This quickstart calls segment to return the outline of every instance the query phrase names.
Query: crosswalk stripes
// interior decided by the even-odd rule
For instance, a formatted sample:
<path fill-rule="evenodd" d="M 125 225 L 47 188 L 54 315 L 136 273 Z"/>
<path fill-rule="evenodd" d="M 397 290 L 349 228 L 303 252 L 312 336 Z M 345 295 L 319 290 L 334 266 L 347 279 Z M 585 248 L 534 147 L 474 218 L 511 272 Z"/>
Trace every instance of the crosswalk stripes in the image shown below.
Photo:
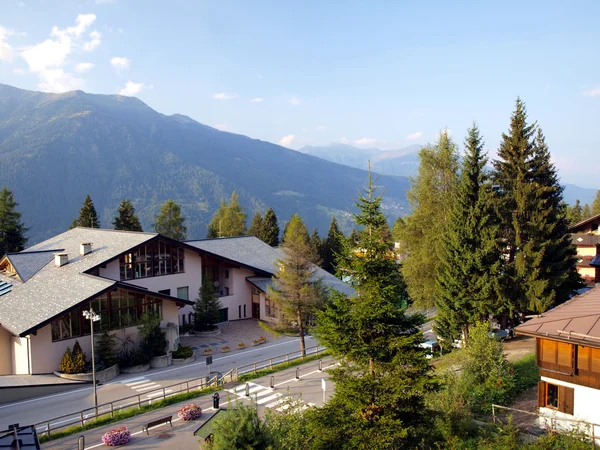
<path fill-rule="evenodd" d="M 150 398 L 158 397 L 163 395 L 162 386 L 144 377 L 136 377 L 138 378 L 133 378 L 120 382 L 123 384 L 141 394 L 147 393 L 147 397 Z M 166 389 L 165 394 L 173 393 L 171 389 Z"/>
<path fill-rule="evenodd" d="M 248 388 L 249 397 L 259 405 L 264 405 L 265 407 L 274 409 L 279 412 L 282 412 L 292 408 L 291 411 L 297 412 L 301 412 L 315 405 L 312 403 L 306 403 L 299 399 L 289 396 L 285 396 L 280 393 L 276 393 L 271 389 L 248 381 L 249 390 Z M 241 398 L 246 398 L 246 383 L 226 391 Z"/>

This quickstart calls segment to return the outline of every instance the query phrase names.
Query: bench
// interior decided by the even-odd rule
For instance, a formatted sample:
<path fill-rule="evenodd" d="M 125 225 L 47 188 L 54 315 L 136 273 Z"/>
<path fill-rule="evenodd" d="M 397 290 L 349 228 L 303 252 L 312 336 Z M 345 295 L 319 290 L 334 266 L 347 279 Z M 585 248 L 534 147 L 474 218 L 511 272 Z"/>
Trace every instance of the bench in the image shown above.
<path fill-rule="evenodd" d="M 152 421 L 148 422 L 142 429 L 142 431 L 145 431 L 149 436 L 149 429 L 152 427 L 168 423 L 172 426 L 172 415 L 171 415 Z"/>

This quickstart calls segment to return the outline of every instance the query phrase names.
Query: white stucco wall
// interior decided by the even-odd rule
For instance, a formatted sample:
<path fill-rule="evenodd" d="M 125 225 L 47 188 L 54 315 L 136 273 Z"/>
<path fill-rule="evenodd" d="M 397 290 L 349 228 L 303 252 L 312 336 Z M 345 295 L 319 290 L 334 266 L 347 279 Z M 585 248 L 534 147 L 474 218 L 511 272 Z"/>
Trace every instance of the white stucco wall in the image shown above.
<path fill-rule="evenodd" d="M 0 325 L 0 375 L 5 375 L 12 374 L 12 337 L 11 333 L 6 330 Z"/>
<path fill-rule="evenodd" d="M 12 337 L 12 338 L 12 373 L 17 375 L 20 374 L 30 374 L 30 355 L 28 349 L 28 338 Z"/>
<path fill-rule="evenodd" d="M 597 251 L 595 246 L 577 246 L 577 255 L 580 256 L 595 256 Z"/>
<path fill-rule="evenodd" d="M 233 295 L 220 298 L 222 307 L 229 309 L 228 313 L 230 321 L 238 320 L 252 317 L 252 287 L 246 278 L 255 275 L 253 271 L 241 268 L 239 269 L 230 269 L 230 279 L 232 283 Z M 244 317 L 244 304 L 246 307 L 246 314 Z M 239 311 L 240 305 L 242 313 L 240 318 Z"/>
<path fill-rule="evenodd" d="M 586 422 L 598 424 L 595 428 L 595 435 L 600 437 L 600 410 L 597 405 L 600 405 L 600 390 L 561 381 L 546 377 L 541 377 L 541 380 L 552 384 L 564 386 L 574 389 L 574 414 L 571 415 L 556 411 L 550 408 L 539 408 L 540 413 L 549 418 L 540 418 L 539 423 L 544 428 L 548 426 L 551 418 L 560 419 L 580 420 Z M 569 430 L 578 425 L 567 422 L 561 422 L 559 420 L 554 422 L 562 429 Z M 591 426 L 587 431 L 591 433 Z M 586 431 L 582 426 L 581 431 Z"/>

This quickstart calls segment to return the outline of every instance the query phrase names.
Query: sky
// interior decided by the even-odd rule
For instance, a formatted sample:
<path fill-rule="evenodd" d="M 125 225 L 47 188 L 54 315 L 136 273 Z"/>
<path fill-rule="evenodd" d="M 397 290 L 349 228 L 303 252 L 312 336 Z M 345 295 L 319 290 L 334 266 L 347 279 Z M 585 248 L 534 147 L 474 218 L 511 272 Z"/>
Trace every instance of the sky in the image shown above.
<path fill-rule="evenodd" d="M 58 92 L 80 89 L 92 93 L 136 96 L 161 114 L 183 113 L 204 124 L 297 149 L 303 146 L 343 143 L 365 148 L 396 149 L 434 142 L 441 129 L 448 129 L 461 146 L 468 127 L 477 120 L 492 159 L 508 123 L 518 95 L 526 102 L 530 120 L 541 126 L 563 182 L 600 189 L 600 25 L 600 1 L 425 1 L 285 1 L 27 0 L 0 0 L 0 82 L 25 89 Z"/>

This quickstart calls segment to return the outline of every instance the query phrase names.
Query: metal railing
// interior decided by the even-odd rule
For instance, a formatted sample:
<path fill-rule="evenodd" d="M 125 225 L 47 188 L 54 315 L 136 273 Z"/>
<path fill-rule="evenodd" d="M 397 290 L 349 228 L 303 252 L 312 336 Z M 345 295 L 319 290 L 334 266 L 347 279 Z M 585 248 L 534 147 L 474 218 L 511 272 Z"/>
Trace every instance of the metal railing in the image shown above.
<path fill-rule="evenodd" d="M 140 409 L 145 404 L 150 405 L 153 401 L 162 400 L 174 395 L 185 392 L 187 393 L 208 388 L 221 386 L 227 381 L 232 382 L 238 379 L 239 375 L 246 373 L 255 373 L 259 370 L 268 368 L 272 369 L 274 365 L 305 358 L 306 356 L 317 355 L 325 349 L 322 345 L 306 348 L 304 356 L 298 351 L 263 360 L 236 368 L 231 369 L 222 375 L 218 374 L 207 380 L 207 377 L 200 377 L 151 390 L 135 395 L 83 409 L 77 412 L 67 414 L 39 422 L 34 425 L 37 432 L 41 435 L 50 436 L 52 432 L 77 425 L 83 426 L 93 420 L 110 415 L 114 418 L 115 413 L 126 408 L 136 407 Z"/>

